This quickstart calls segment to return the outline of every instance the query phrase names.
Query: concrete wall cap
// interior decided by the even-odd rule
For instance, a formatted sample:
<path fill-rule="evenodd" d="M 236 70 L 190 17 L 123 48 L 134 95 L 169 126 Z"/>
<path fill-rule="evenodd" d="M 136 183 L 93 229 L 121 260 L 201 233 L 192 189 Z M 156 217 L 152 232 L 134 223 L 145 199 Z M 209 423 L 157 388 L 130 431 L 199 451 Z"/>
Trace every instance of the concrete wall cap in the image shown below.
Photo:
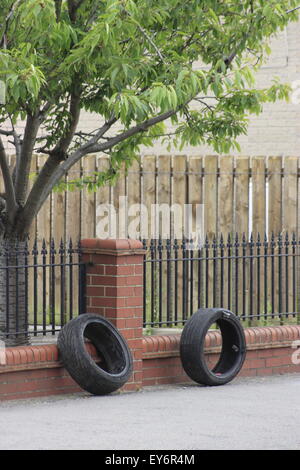
<path fill-rule="evenodd" d="M 81 248 L 85 251 L 103 252 L 106 251 L 111 252 L 116 251 L 134 252 L 138 250 L 143 250 L 143 246 L 142 242 L 138 240 L 126 239 L 98 239 L 85 239 L 81 240 Z"/>

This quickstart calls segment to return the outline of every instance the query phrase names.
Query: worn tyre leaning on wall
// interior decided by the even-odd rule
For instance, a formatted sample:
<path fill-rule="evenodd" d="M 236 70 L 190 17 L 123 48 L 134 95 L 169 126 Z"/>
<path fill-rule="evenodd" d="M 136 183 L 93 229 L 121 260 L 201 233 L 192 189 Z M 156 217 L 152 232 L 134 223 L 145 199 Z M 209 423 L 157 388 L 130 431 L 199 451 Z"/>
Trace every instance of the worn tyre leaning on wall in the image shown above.
<path fill-rule="evenodd" d="M 64 366 L 74 380 L 85 390 L 95 395 L 103 395 L 111 393 L 117 390 L 127 382 L 132 372 L 132 356 L 128 346 L 125 340 L 118 330 L 106 319 L 98 315 L 88 314 L 82 314 L 65 325 L 59 333 L 57 345 L 59 350 L 60 356 Z M 85 339 L 89 340 L 94 346 L 101 361 L 97 362 L 93 359 L 87 350 L 85 344 Z"/>
<path fill-rule="evenodd" d="M 216 308 L 210 309 L 200 309 L 186 322 L 181 336 L 180 345 L 180 355 L 183 367 L 188 376 L 197 383 L 213 386 L 225 384 L 233 379 L 239 372 L 243 365 L 246 354 L 246 342 L 243 328 L 238 317 L 228 310 Z M 222 347 L 219 359 L 214 367 L 210 369 L 205 359 L 204 348 L 205 336 L 213 323 L 216 323 L 220 329 L 222 340 Z"/>

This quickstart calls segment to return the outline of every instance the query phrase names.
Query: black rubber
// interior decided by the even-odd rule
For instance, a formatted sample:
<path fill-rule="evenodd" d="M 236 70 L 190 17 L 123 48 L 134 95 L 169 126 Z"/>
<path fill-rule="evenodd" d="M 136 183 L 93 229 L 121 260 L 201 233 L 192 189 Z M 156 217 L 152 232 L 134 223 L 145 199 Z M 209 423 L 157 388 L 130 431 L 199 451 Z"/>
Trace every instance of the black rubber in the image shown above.
<path fill-rule="evenodd" d="M 128 380 L 132 372 L 132 356 L 128 346 L 124 338 L 112 324 L 106 319 L 100 316 L 91 314 L 83 314 L 67 323 L 62 329 L 59 334 L 57 344 L 62 362 L 64 366 L 74 380 L 79 384 L 81 388 L 95 395 L 103 395 L 111 393 L 123 386 Z M 96 363 L 87 351 L 85 347 L 85 338 L 91 341 L 101 359 L 101 362 Z"/>
<path fill-rule="evenodd" d="M 220 308 L 212 309 L 200 309 L 186 322 L 181 336 L 180 345 L 180 354 L 183 367 L 188 376 L 197 383 L 207 385 L 213 386 L 226 384 L 236 376 L 242 367 L 246 356 L 246 342 L 243 328 L 237 316 L 231 312 Z M 206 362 L 204 352 L 204 345 L 205 337 L 210 327 L 213 323 L 217 323 L 220 329 L 222 337 L 222 347 L 220 356 L 216 365 L 210 370 Z"/>

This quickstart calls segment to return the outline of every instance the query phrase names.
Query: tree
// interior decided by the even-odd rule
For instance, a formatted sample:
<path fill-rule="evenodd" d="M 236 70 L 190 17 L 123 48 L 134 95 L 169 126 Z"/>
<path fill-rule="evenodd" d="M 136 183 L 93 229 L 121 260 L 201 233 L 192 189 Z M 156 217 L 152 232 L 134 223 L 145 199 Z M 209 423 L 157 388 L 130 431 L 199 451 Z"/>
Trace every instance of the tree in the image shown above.
<path fill-rule="evenodd" d="M 136 158 L 142 145 L 151 146 L 154 140 L 162 137 L 177 145 L 209 143 L 217 152 L 228 152 L 232 146 L 239 147 L 235 139 L 247 130 L 247 114 L 261 112 L 263 103 L 288 96 L 288 86 L 275 81 L 269 89 L 257 90 L 254 84 L 254 72 L 260 67 L 269 51 L 268 40 L 276 31 L 281 30 L 292 20 L 297 20 L 297 1 L 261 0 L 187 0 L 3 0 L 0 15 L 0 78 L 6 85 L 6 104 L 0 106 L 0 164 L 5 190 L 0 199 L 0 229 L 1 251 L 9 252 L 16 241 L 21 244 L 26 237 L 32 222 L 53 188 L 73 165 L 89 153 L 109 153 L 111 165 L 106 173 L 95 175 L 80 182 L 74 180 L 73 185 L 86 184 L 94 188 L 115 177 L 122 162 L 128 165 Z M 98 127 L 89 133 L 82 132 L 78 126 L 81 109 L 96 113 L 99 117 Z M 29 192 L 30 166 L 33 153 L 44 153 L 47 157 Z M 16 162 L 13 172 L 9 169 L 2 136 L 8 136 L 15 146 Z M 5 297 L 0 278 L 0 332 L 4 327 Z M 23 136 L 17 133 L 16 124 L 20 119 L 25 122 Z M 11 277 L 12 295 L 15 291 L 15 281 Z M 171 120 L 172 132 L 166 125 L 167 120 Z M 18 342 L 25 339 L 20 336 Z"/>

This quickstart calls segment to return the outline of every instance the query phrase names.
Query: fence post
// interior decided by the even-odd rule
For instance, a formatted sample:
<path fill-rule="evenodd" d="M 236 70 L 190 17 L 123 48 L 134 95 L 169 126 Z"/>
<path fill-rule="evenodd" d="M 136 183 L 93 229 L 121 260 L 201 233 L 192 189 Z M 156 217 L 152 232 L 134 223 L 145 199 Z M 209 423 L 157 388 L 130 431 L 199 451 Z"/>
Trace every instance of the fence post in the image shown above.
<path fill-rule="evenodd" d="M 134 366 L 133 375 L 129 382 L 124 386 L 125 390 L 136 390 L 142 387 L 142 353 L 143 323 L 143 261 L 144 251 L 142 243 L 136 240 L 120 239 L 115 240 L 85 239 L 81 241 L 82 261 L 86 263 L 86 303 L 87 313 L 99 314 L 112 322 L 126 339 L 133 355 Z"/>

